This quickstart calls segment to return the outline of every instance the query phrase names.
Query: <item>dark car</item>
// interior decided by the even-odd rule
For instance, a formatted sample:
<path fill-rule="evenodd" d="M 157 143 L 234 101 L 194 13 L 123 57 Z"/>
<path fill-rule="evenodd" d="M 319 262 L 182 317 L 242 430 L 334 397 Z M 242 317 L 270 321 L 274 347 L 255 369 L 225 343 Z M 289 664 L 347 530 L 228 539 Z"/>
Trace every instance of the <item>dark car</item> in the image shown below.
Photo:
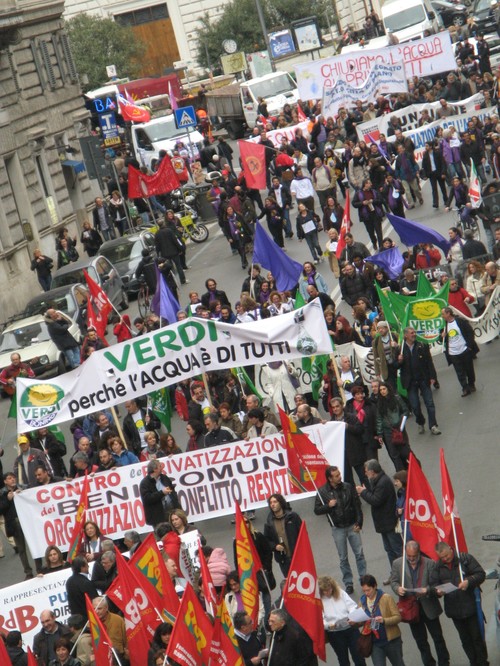
<path fill-rule="evenodd" d="M 84 271 L 103 289 L 111 303 L 116 308 L 126 309 L 128 306 L 128 295 L 118 271 L 108 259 L 101 255 L 80 260 L 58 269 L 53 276 L 52 283 L 52 288 L 86 283 Z"/>
<path fill-rule="evenodd" d="M 493 9 L 491 4 L 491 0 L 476 0 L 473 5 L 470 13 L 477 25 L 477 31 L 484 33 L 486 39 L 486 35 L 493 34 L 498 35 L 498 31 L 497 22 L 495 18 Z"/>
<path fill-rule="evenodd" d="M 455 3 L 448 0 L 431 0 L 431 4 L 435 11 L 441 18 L 445 27 L 448 27 L 453 25 L 458 26 L 464 25 L 466 22 L 468 14 L 468 10 L 464 4 Z"/>
<path fill-rule="evenodd" d="M 88 289 L 83 284 L 72 284 L 56 288 L 49 291 L 40 293 L 31 299 L 27 304 L 21 316 L 26 317 L 32 316 L 38 314 L 44 314 L 49 308 L 53 308 L 62 312 L 68 316 L 77 323 L 82 332 L 86 332 L 86 317 L 88 293 Z"/>
<path fill-rule="evenodd" d="M 129 296 L 138 294 L 141 285 L 135 275 L 136 270 L 139 263 L 142 258 L 142 249 L 148 249 L 155 257 L 155 251 L 154 234 L 150 231 L 142 231 L 135 234 L 119 238 L 105 242 L 99 249 L 99 253 L 107 258 L 115 267 L 121 278 Z"/>

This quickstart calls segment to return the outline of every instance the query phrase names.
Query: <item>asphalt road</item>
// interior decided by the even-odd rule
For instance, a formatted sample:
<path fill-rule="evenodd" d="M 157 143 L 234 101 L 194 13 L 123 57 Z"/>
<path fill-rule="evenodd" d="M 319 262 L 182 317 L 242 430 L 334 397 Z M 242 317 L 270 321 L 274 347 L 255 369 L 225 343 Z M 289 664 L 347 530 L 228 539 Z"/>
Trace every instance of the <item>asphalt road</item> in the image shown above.
<path fill-rule="evenodd" d="M 466 399 L 460 398 L 460 389 L 454 371 L 447 367 L 444 357 L 437 357 L 436 362 L 441 389 L 434 392 L 438 421 L 443 434 L 438 437 L 418 434 L 414 420 L 410 419 L 408 428 L 411 444 L 439 500 L 440 492 L 439 465 L 439 446 L 444 448 L 469 548 L 485 568 L 493 567 L 500 552 L 499 544 L 482 542 L 481 535 L 500 531 L 498 503 L 500 499 L 498 487 L 498 416 L 491 398 L 498 394 L 498 376 L 500 341 L 483 346 L 476 362 L 477 392 Z M 189 284 L 181 288 L 181 304 L 186 305 L 188 290 L 195 289 L 203 293 L 206 277 L 213 277 L 228 294 L 233 303 L 237 300 L 246 273 L 241 269 L 238 255 L 233 257 L 216 224 L 211 224 L 208 243 L 188 247 Z M 313 500 L 301 500 L 293 502 L 293 508 L 306 520 L 319 574 L 329 574 L 341 580 L 337 555 L 326 519 L 313 514 Z M 388 564 L 380 538 L 374 531 L 369 509 L 365 504 L 366 519 L 362 535 L 369 570 L 380 583 L 387 576 Z M 234 530 L 227 516 L 200 523 L 199 527 L 210 545 L 223 547 L 231 555 Z M 432 210 L 429 191 L 424 187 L 425 205 L 412 211 L 413 219 L 422 221 L 444 234 L 454 222 L 454 215 Z M 487 636 L 491 664 L 500 664 L 500 655 L 495 645 L 495 628 L 493 618 L 494 584 L 486 581 L 483 586 L 483 608 L 488 621 Z M 4 587 L 22 580 L 23 576 L 19 560 L 5 543 L 5 558 L 0 560 L 0 585 Z M 0 405 L 0 416 L 5 429 L 2 439 L 5 450 L 3 461 L 4 470 L 11 469 L 15 454 L 14 421 L 6 421 L 8 405 L 4 400 Z M 466 666 L 468 662 L 462 650 L 457 633 L 450 620 L 445 618 L 442 622 L 453 666 Z M 420 656 L 407 626 L 402 625 L 406 666 L 421 664 Z M 307 246 L 294 239 L 286 242 L 289 255 L 300 262 L 310 258 Z M 187 440 L 183 424 L 175 417 L 173 431 L 183 449 Z M 319 268 L 334 293 L 338 284 L 324 262 Z M 368 240 L 363 226 L 358 223 L 354 212 L 354 237 L 364 242 Z M 392 476 L 393 467 L 383 450 L 380 457 L 386 472 Z M 261 530 L 267 513 L 260 509 L 257 513 L 256 527 Z M 327 647 L 328 664 L 337 663 L 332 650 Z M 135 316 L 137 309 L 134 301 L 130 308 L 130 315 Z M 321 233 L 321 244 L 326 243 L 326 234 Z M 68 450 L 73 442 L 68 436 Z M 357 586 L 354 597 L 360 594 Z M 398 239 L 393 231 L 391 237 Z"/>

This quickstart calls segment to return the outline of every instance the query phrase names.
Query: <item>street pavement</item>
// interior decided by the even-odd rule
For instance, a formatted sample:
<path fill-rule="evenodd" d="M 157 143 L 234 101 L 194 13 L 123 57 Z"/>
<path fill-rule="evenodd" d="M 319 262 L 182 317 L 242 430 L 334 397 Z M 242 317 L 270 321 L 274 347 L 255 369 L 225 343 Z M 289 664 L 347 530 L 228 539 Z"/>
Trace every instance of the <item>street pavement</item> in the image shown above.
<path fill-rule="evenodd" d="M 498 487 L 498 416 L 491 398 L 498 394 L 498 376 L 500 341 L 496 340 L 490 344 L 482 346 L 476 362 L 477 392 L 464 399 L 452 367 L 448 369 L 444 356 L 435 358 L 441 389 L 433 392 L 442 436 L 418 435 L 414 419 L 409 419 L 408 428 L 411 445 L 440 502 L 439 447 L 444 449 L 470 551 L 486 569 L 494 566 L 500 553 L 499 543 L 481 541 L 481 535 L 500 531 L 498 503 L 500 499 Z M 188 292 L 193 289 L 203 293 L 205 280 L 209 277 L 215 278 L 220 288 L 226 291 L 233 305 L 238 298 L 246 272 L 241 269 L 239 257 L 233 256 L 217 224 L 212 223 L 208 242 L 202 245 L 190 245 L 188 249 L 188 263 L 191 267 L 187 274 L 190 284 L 181 287 L 181 305 L 186 306 Z M 293 508 L 306 521 L 319 575 L 329 574 L 341 581 L 337 554 L 326 518 L 313 516 L 314 499 L 293 501 Z M 369 573 L 374 574 L 380 585 L 388 573 L 388 564 L 380 536 L 374 532 L 369 507 L 364 504 L 365 522 L 362 535 Z M 231 560 L 234 529 L 228 516 L 198 523 L 198 527 L 212 546 L 222 546 Z M 454 224 L 453 214 L 432 210 L 429 187 L 424 186 L 424 205 L 412 211 L 412 219 L 423 222 L 446 235 L 448 227 Z M 487 640 L 491 665 L 500 663 L 500 655 L 495 645 L 494 602 L 494 582 L 488 581 L 483 584 L 483 607 L 487 622 Z M 0 587 L 23 580 L 22 567 L 8 544 L 4 544 L 6 556 L 0 562 Z M 5 450 L 3 461 L 4 471 L 11 469 L 15 454 L 14 422 L 6 419 L 8 404 L 4 400 L 0 405 L 0 416 L 5 429 L 2 439 Z M 453 666 L 467 666 L 467 660 L 452 622 L 444 617 L 442 622 Z M 415 666 L 421 663 L 420 656 L 407 626 L 402 625 L 405 662 L 407 666 Z M 301 262 L 310 259 L 307 245 L 294 239 L 285 243 L 290 256 Z M 184 424 L 175 416 L 173 431 L 182 449 L 187 441 Z M 368 243 L 368 238 L 363 226 L 357 222 L 357 212 L 353 211 L 353 232 L 355 239 Z M 335 294 L 337 282 L 325 262 L 317 267 Z M 386 472 L 392 476 L 394 469 L 385 451 L 381 451 L 380 460 Z M 255 526 L 262 531 L 267 512 L 262 509 L 257 511 Z M 337 664 L 331 648 L 327 647 L 328 664 Z M 72 451 L 72 438 L 66 425 L 68 451 Z M 136 302 L 132 302 L 129 313 L 132 319 L 137 313 Z M 323 231 L 320 235 L 321 246 L 326 243 L 326 235 Z M 354 597 L 358 598 L 360 591 L 356 584 Z M 398 241 L 394 231 L 386 234 Z M 296 208 L 291 213 L 294 227 Z M 279 570 L 275 565 L 275 574 L 279 581 Z M 351 554 L 350 559 L 354 570 L 354 559 Z M 349 317 L 350 309 L 343 308 Z"/>

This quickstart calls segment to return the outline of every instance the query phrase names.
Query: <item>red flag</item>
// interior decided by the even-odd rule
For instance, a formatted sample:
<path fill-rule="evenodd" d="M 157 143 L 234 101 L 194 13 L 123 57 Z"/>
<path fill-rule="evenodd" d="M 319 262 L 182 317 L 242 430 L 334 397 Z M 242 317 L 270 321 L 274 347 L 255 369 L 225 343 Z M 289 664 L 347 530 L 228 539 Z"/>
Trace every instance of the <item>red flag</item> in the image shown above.
<path fill-rule="evenodd" d="M 28 666 L 38 666 L 38 663 L 30 647 L 28 645 L 28 649 L 27 652 L 28 658 L 27 660 Z M 8 664 L 10 660 L 9 658 L 9 660 L 4 663 Z M 95 664 L 97 665 L 95 666 L 101 666 L 99 665 Z"/>
<path fill-rule="evenodd" d="M 93 315 L 94 323 L 98 337 L 105 340 L 105 333 L 109 314 L 113 309 L 112 305 L 103 289 L 90 277 L 86 270 L 83 270 L 89 293 L 88 301 L 92 314 L 87 316 L 89 317 Z M 96 316 L 95 312 L 99 313 Z"/>
<path fill-rule="evenodd" d="M 5 644 L 3 638 L 0 638 L 0 663 L 3 664 L 8 665 L 11 663 L 10 658 L 8 655 Z"/>
<path fill-rule="evenodd" d="M 299 122 L 303 122 L 308 120 L 308 119 L 305 113 L 300 105 L 298 103 L 297 108 L 297 113 L 299 120 Z"/>
<path fill-rule="evenodd" d="M 158 170 L 152 175 L 144 174 L 129 164 L 128 171 L 128 192 L 129 198 L 137 198 L 148 197 L 168 193 L 180 186 L 180 182 L 169 157 L 165 156 L 161 161 Z"/>
<path fill-rule="evenodd" d="M 93 651 L 95 660 L 95 666 L 111 666 L 113 662 L 112 643 L 103 624 L 99 618 L 87 594 L 85 594 L 85 598 L 90 632 L 92 640 Z"/>
<path fill-rule="evenodd" d="M 445 528 L 442 514 L 433 492 L 415 456 L 410 452 L 406 495 L 405 518 L 409 523 L 413 538 L 420 544 L 422 552 L 434 560 L 439 559 L 435 550 L 435 544 L 445 539 Z"/>
<path fill-rule="evenodd" d="M 447 543 L 454 548 L 456 552 L 468 552 L 466 541 L 461 520 L 458 511 L 455 500 L 454 492 L 446 463 L 443 449 L 441 447 L 440 452 L 441 484 L 443 503 L 443 517 L 445 526 L 446 538 Z"/>
<path fill-rule="evenodd" d="M 249 532 L 249 529 L 245 522 L 239 505 L 236 502 L 235 507 L 236 529 L 236 553 L 238 574 L 240 579 L 241 596 L 245 610 L 252 619 L 256 628 L 258 623 L 259 603 L 259 593 L 257 577 L 257 570 L 262 568 L 253 540 Z"/>
<path fill-rule="evenodd" d="M 294 493 L 299 493 L 317 490 L 317 479 L 324 479 L 325 470 L 330 464 L 323 455 L 305 433 L 301 431 L 288 415 L 278 406 L 281 423 L 287 449 L 288 461 L 288 473 Z"/>
<path fill-rule="evenodd" d="M 174 155 L 171 159 L 172 166 L 181 184 L 187 183 L 189 179 L 189 174 L 186 163 L 185 159 L 180 155 Z"/>
<path fill-rule="evenodd" d="M 241 163 L 247 187 L 251 189 L 266 189 L 266 164 L 265 155 L 266 147 L 259 143 L 255 143 L 248 141 L 238 140 L 238 144 L 240 152 Z"/>
<path fill-rule="evenodd" d="M 117 93 L 117 99 L 119 106 L 119 112 L 125 121 L 128 121 L 140 123 L 149 122 L 151 119 L 151 114 L 149 110 L 141 106 L 135 104 L 119 93 Z"/>
<path fill-rule="evenodd" d="M 184 666 L 204 666 L 209 663 L 212 632 L 212 625 L 194 592 L 192 586 L 188 583 L 182 597 L 179 611 L 167 648 L 167 656 L 177 663 Z"/>
<path fill-rule="evenodd" d="M 322 611 L 322 604 L 319 590 L 315 563 L 305 522 L 303 520 L 300 530 L 283 594 L 284 607 L 306 632 L 313 642 L 314 653 L 322 660 L 326 662 L 325 641 L 325 636 Z"/>
<path fill-rule="evenodd" d="M 339 260 L 342 252 L 346 245 L 345 240 L 345 234 L 349 232 L 351 228 L 350 207 L 350 197 L 349 190 L 346 190 L 345 199 L 344 214 L 342 220 L 338 244 L 337 243 L 336 255 Z"/>
<path fill-rule="evenodd" d="M 243 666 L 243 661 L 237 639 L 234 632 L 234 628 L 224 600 L 220 604 L 212 633 L 212 642 L 210 646 L 210 664 L 220 664 L 223 666 Z"/>
<path fill-rule="evenodd" d="M 150 533 L 133 554 L 128 565 L 134 568 L 144 576 L 148 583 L 143 582 L 144 590 L 152 601 L 152 605 L 160 611 L 164 620 L 173 625 L 179 608 L 179 598 L 176 592 L 172 580 L 169 575 L 164 561 L 156 543 L 153 533 Z"/>
<path fill-rule="evenodd" d="M 131 666 L 143 666 L 147 661 L 147 655 L 155 630 L 159 623 L 159 618 L 143 588 L 143 582 L 134 568 L 128 565 L 120 551 L 115 547 L 116 560 L 118 575 L 106 592 L 106 596 L 122 611 L 124 618 Z"/>
<path fill-rule="evenodd" d="M 96 314 L 93 308 L 92 301 L 89 293 L 87 300 L 87 328 L 94 327 L 98 336 L 105 344 L 107 347 L 109 344 L 103 336 L 99 335 L 99 331 L 106 331 L 106 322 L 103 317 L 101 310 Z"/>
<path fill-rule="evenodd" d="M 202 582 L 202 588 L 205 599 L 206 606 L 211 606 L 213 615 L 213 609 L 216 608 L 217 600 L 217 595 L 209 569 L 205 558 L 202 552 L 202 545 L 200 540 L 198 537 L 198 547 L 200 567 L 200 571 Z"/>
<path fill-rule="evenodd" d="M 86 518 L 86 512 L 88 507 L 89 479 L 86 471 L 83 480 L 79 503 L 77 509 L 75 517 L 75 521 L 69 542 L 69 548 L 67 558 L 67 560 L 70 564 L 75 557 L 76 557 L 82 541 L 83 535 L 83 528 Z"/>

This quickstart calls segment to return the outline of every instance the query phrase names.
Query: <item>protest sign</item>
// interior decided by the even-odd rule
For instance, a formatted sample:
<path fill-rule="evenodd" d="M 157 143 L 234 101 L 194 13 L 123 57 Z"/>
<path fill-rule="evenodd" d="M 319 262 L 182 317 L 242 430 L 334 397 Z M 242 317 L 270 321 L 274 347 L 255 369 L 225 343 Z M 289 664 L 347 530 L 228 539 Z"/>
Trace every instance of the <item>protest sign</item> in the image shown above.
<path fill-rule="evenodd" d="M 71 614 L 67 603 L 66 580 L 72 573 L 72 569 L 68 568 L 0 589 L 0 631 L 4 634 L 14 630 L 19 630 L 22 634 L 24 643 L 32 646 L 35 635 L 42 630 L 40 615 L 44 610 L 52 610 L 58 622 L 64 623 Z"/>
<path fill-rule="evenodd" d="M 300 309 L 283 315 L 237 326 L 228 325 L 214 321 L 193 318 L 175 323 L 134 339 L 94 352 L 82 366 L 53 380 L 34 380 L 17 378 L 17 420 L 19 433 L 70 420 L 112 406 L 170 385 L 204 372 L 273 361 L 286 360 L 330 352 L 331 344 L 320 303 L 317 299 Z"/>
<path fill-rule="evenodd" d="M 360 85 L 354 85 L 342 79 L 337 79 L 333 86 L 324 88 L 322 102 L 322 113 L 325 117 L 337 115 L 338 111 L 341 107 L 347 109 L 355 106 L 356 100 L 366 101 L 375 99 L 377 95 L 381 95 L 389 93 L 406 93 L 408 89 L 403 63 L 387 64 L 380 62 L 375 62 L 372 67 L 366 80 Z"/>
<path fill-rule="evenodd" d="M 441 315 L 441 310 L 447 306 L 447 300 L 440 298 L 425 298 L 413 300 L 406 305 L 406 320 L 402 326 L 410 326 L 415 329 L 418 341 L 429 343 L 437 342 L 440 338 L 440 332 L 444 327 L 444 321 Z"/>
<path fill-rule="evenodd" d="M 324 59 L 297 64 L 295 66 L 299 96 L 301 100 L 321 99 L 324 87 L 332 87 L 336 81 L 340 78 L 352 85 L 359 86 L 366 80 L 374 63 L 379 62 L 391 65 L 403 61 L 407 78 L 414 76 L 427 76 L 456 69 L 456 64 L 449 32 L 445 31 L 422 39 L 376 49 L 362 49 Z"/>
<path fill-rule="evenodd" d="M 311 496 L 311 494 L 293 494 L 287 474 L 288 460 L 284 436 L 278 433 L 271 436 L 180 454 L 172 457 L 159 459 L 166 474 L 174 481 L 181 507 L 193 522 L 234 513 L 234 505 L 237 501 L 243 510 L 267 506 L 267 499 L 271 493 L 281 493 L 290 500 Z M 63 551 L 67 551 L 74 518 L 80 495 L 82 479 L 27 489 L 16 495 L 15 503 L 20 522 L 33 557 L 42 557 L 48 544 L 55 544 Z M 151 527 L 145 524 L 143 504 L 140 496 L 139 485 L 146 471 L 147 463 L 137 463 L 90 476 L 90 491 L 88 497 L 87 519 L 96 522 L 104 534 L 112 539 L 121 538 L 127 530 L 134 530 L 141 533 L 150 531 Z M 343 470 L 344 460 L 344 422 L 329 422 L 304 429 L 329 462 Z"/>
<path fill-rule="evenodd" d="M 304 121 L 295 125 L 274 130 L 266 131 L 267 139 L 271 141 L 274 147 L 279 148 L 281 145 L 282 138 L 287 138 L 288 142 L 292 141 L 295 137 L 295 132 L 297 129 L 301 129 L 305 138 L 309 138 L 309 134 L 308 129 L 309 121 Z M 260 135 L 251 137 L 247 140 L 255 143 L 260 142 L 261 138 Z"/>
<path fill-rule="evenodd" d="M 500 287 L 497 286 L 493 292 L 485 310 L 480 317 L 472 318 L 465 316 L 456 310 L 457 314 L 468 321 L 474 330 L 475 339 L 478 344 L 485 344 L 495 339 L 500 333 Z"/>

